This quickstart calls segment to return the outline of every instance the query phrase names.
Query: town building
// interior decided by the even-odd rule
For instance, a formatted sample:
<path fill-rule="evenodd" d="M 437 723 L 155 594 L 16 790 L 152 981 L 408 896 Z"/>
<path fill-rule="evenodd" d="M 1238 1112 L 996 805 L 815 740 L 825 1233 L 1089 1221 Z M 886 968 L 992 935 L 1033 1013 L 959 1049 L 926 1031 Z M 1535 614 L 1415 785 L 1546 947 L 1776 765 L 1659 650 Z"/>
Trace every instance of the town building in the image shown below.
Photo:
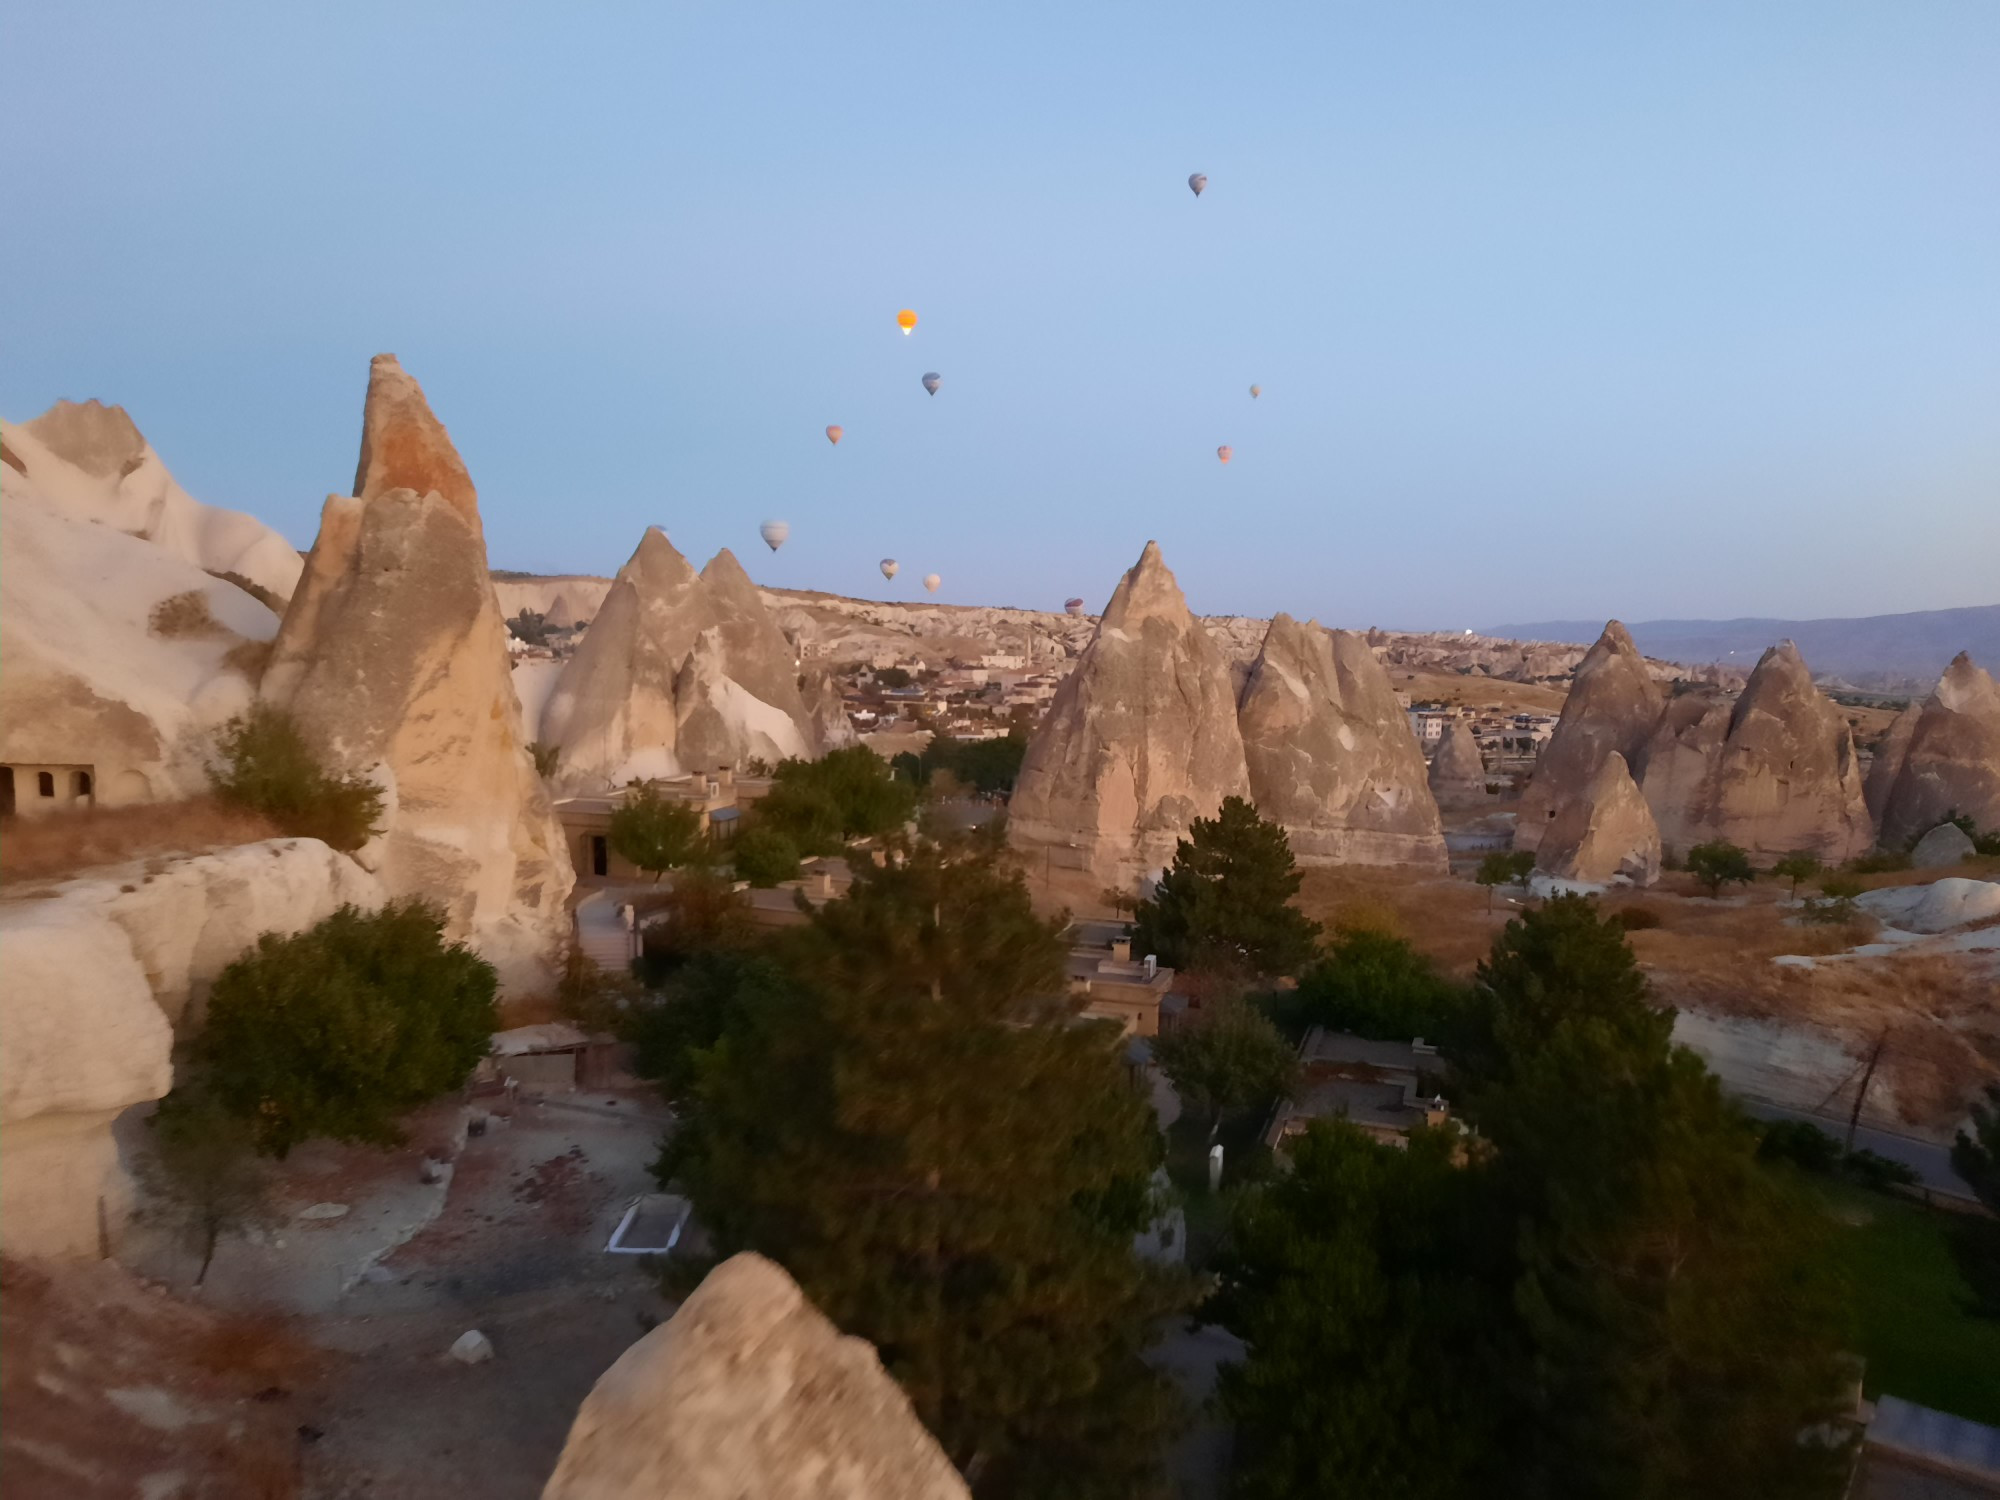
<path fill-rule="evenodd" d="M 1314 1119 L 1344 1118 L 1383 1144 L 1405 1147 L 1409 1131 L 1419 1125 L 1440 1126 L 1450 1118 L 1449 1107 L 1436 1088 L 1446 1069 L 1435 1049 L 1420 1038 L 1410 1042 L 1374 1040 L 1312 1026 L 1299 1047 L 1300 1079 L 1293 1098 L 1280 1104 L 1265 1134 L 1266 1145 L 1279 1150 L 1289 1138 L 1302 1134 Z"/>
<path fill-rule="evenodd" d="M 553 809 L 561 826 L 579 886 L 629 884 L 651 880 L 653 876 L 632 866 L 612 848 L 609 835 L 612 817 L 630 795 L 630 788 L 602 795 L 580 795 L 557 799 Z M 666 799 L 697 807 L 704 815 L 704 829 L 716 840 L 732 838 L 743 807 L 760 799 L 770 789 L 770 778 L 739 776 L 730 767 L 720 767 L 708 773 L 652 780 L 644 784 Z"/>
<path fill-rule="evenodd" d="M 1175 971 L 1158 963 L 1154 955 L 1133 956 L 1131 940 L 1122 924 L 1086 922 L 1073 925 L 1069 932 L 1071 947 L 1066 966 L 1070 994 L 1084 1000 L 1084 1015 L 1118 1022 L 1127 1037 L 1155 1037 L 1181 1008 L 1173 994 Z"/>

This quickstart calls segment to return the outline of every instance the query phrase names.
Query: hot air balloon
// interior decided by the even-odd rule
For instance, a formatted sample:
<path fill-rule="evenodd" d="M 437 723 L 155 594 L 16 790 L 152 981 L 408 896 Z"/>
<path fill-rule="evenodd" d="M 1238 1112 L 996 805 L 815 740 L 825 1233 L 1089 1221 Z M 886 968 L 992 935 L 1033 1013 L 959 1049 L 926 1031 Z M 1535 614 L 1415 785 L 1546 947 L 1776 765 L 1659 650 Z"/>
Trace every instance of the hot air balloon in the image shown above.
<path fill-rule="evenodd" d="M 941 376 L 935 372 L 928 372 L 922 378 L 922 383 L 927 392 L 934 396 L 941 383 Z"/>
<path fill-rule="evenodd" d="M 878 565 L 885 579 L 892 579 L 897 575 L 900 566 L 897 560 L 892 558 L 883 558 Z"/>
<path fill-rule="evenodd" d="M 1249 388 L 1249 393 L 1254 400 L 1261 395 L 1261 387 L 1257 384 L 1252 384 Z"/>
<path fill-rule="evenodd" d="M 1197 172 L 1190 175 L 1188 184 L 1195 196 L 1199 197 L 1206 185 L 1208 180 L 1204 173 Z"/>
<path fill-rule="evenodd" d="M 826 426 L 825 432 L 828 439 L 831 444 L 837 445 L 844 434 L 844 428 L 837 424 Z"/>
<path fill-rule="evenodd" d="M 923 583 L 927 591 L 934 593 L 938 590 L 941 584 L 941 576 L 935 573 L 925 575 Z"/>
<path fill-rule="evenodd" d="M 774 553 L 784 544 L 789 535 L 789 524 L 782 520 L 768 520 L 759 528 L 762 538 Z"/>
<path fill-rule="evenodd" d="M 1225 464 L 1229 463 L 1232 457 L 1233 451 L 1229 445 L 1223 445 L 1217 448 L 1217 454 L 1219 461 Z"/>
<path fill-rule="evenodd" d="M 913 310 L 903 309 L 898 313 L 896 321 L 903 334 L 907 337 L 918 324 L 918 316 Z"/>
<path fill-rule="evenodd" d="M 1085 613 L 1086 601 L 1080 597 L 1073 597 L 1065 601 L 1065 610 L 1068 615 L 1075 617 L 1080 617 Z"/>

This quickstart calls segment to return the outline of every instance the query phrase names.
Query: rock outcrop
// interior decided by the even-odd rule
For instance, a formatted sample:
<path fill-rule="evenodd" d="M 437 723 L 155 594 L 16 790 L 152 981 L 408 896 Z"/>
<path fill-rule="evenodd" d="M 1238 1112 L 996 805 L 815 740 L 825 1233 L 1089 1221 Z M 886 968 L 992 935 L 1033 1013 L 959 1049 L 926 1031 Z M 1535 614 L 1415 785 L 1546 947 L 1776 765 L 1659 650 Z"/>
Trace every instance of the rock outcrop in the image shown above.
<path fill-rule="evenodd" d="M 1442 872 L 1448 867 L 1437 809 L 1426 782 L 1422 756 L 1386 674 L 1360 637 L 1298 622 L 1282 612 L 1272 620 L 1240 698 L 1238 720 L 1251 793 L 1261 815 L 1284 826 L 1301 864 L 1353 863 L 1412 866 Z"/>
<path fill-rule="evenodd" d="M 1538 847 L 1536 869 L 1559 879 L 1600 886 L 1619 878 L 1644 887 L 1657 880 L 1661 858 L 1661 838 L 1644 796 L 1632 779 L 1623 756 L 1615 751 L 1605 755 L 1582 794 L 1565 800 Z"/>
<path fill-rule="evenodd" d="M 542 1500 L 741 1500 L 967 1500 L 969 1491 L 866 1341 L 841 1335 L 778 1265 L 753 1254 L 738 1254 L 713 1270 L 670 1320 L 641 1338 L 598 1380 L 579 1411 Z"/>
<path fill-rule="evenodd" d="M 1463 719 L 1453 719 L 1444 732 L 1428 768 L 1428 784 L 1435 800 L 1441 805 L 1465 806 L 1483 804 L 1487 799 L 1485 765 L 1471 726 Z"/>
<path fill-rule="evenodd" d="M 1678 699 L 1649 742 L 1642 783 L 1662 840 L 1677 851 L 1717 838 L 1735 843 L 1761 859 L 1807 850 L 1835 863 L 1865 852 L 1875 841 L 1850 730 L 1836 706 L 1815 687 L 1807 666 L 1789 640 L 1767 650 L 1724 722 L 1720 704 L 1701 706 Z"/>
<path fill-rule="evenodd" d="M 1914 699 L 1895 719 L 1876 747 L 1864 784 L 1864 794 L 1869 814 L 1880 825 L 1892 790 L 1906 758 L 1909 743 L 1922 716 L 1923 702 Z"/>
<path fill-rule="evenodd" d="M 392 897 L 424 897 L 446 908 L 449 936 L 467 940 L 498 968 L 506 991 L 545 988 L 568 923 L 563 905 L 574 876 L 546 793 L 527 752 L 520 710 L 510 681 L 506 631 L 491 582 L 469 481 L 416 387 L 390 356 L 378 356 L 371 371 L 359 478 L 367 496 L 329 497 L 305 574 L 286 614 L 261 686 L 264 698 L 290 711 L 336 770 L 368 775 L 385 788 L 385 833 L 362 854 Z M 399 476 L 444 484 L 447 490 L 388 487 Z"/>
<path fill-rule="evenodd" d="M 860 739 L 847 714 L 839 681 L 825 667 L 814 667 L 805 672 L 801 686 L 801 694 L 812 722 L 813 740 L 826 752 L 858 744 Z"/>
<path fill-rule="evenodd" d="M 658 528 L 649 528 L 609 591 L 543 709 L 540 738 L 563 749 L 558 784 L 576 791 L 604 791 L 633 779 L 671 776 L 719 765 L 814 755 L 819 748 L 811 717 L 799 693 L 794 653 L 738 561 L 725 549 L 699 575 Z M 682 745 L 682 722 L 695 723 L 699 740 Z M 683 681 L 699 697 L 682 703 L 677 695 Z"/>
<path fill-rule="evenodd" d="M 0 759 L 15 769 L 15 808 L 24 817 L 68 807 L 80 796 L 100 807 L 193 796 L 208 789 L 207 757 L 214 728 L 252 702 L 254 658 L 278 631 L 277 617 L 247 594 L 150 542 L 62 513 L 26 495 L 9 495 L 0 505 Z M 178 601 L 165 629 L 156 625 L 154 612 L 171 599 Z M 39 768 L 48 768 L 53 796 L 42 797 Z"/>
<path fill-rule="evenodd" d="M 1170 862 L 1177 843 L 1196 817 L 1213 816 L 1226 796 L 1248 796 L 1249 780 L 1226 660 L 1192 615 L 1156 544 L 1149 541 L 1136 565 L 1122 578 L 1075 670 L 1063 681 L 1028 748 L 1010 808 L 1009 840 L 1037 866 L 1089 874 L 1099 884 L 1126 887 Z"/>
<path fill-rule="evenodd" d="M 558 592 L 550 603 L 544 617 L 545 624 L 551 629 L 564 630 L 572 629 L 581 622 L 566 593 Z"/>
<path fill-rule="evenodd" d="M 1919 838 L 1910 852 L 1911 867 L 1915 869 L 1934 869 L 1955 867 L 1977 852 L 1973 840 L 1957 823 L 1944 823 L 1930 830 Z"/>
<path fill-rule="evenodd" d="M 1924 705 L 1907 743 L 1901 766 L 1883 805 L 1881 835 L 1883 846 L 1897 849 L 1954 813 L 1969 816 L 1982 832 L 2000 830 L 2000 687 L 1963 652 L 1951 664 Z"/>
<path fill-rule="evenodd" d="M 123 408 L 93 402 L 60 402 L 22 426 L 0 422 L 0 439 L 9 460 L 0 474 L 0 504 L 11 505 L 19 498 L 32 498 L 70 518 L 143 539 L 198 569 L 236 573 L 283 600 L 293 592 L 302 569 L 299 554 L 278 532 L 247 514 L 201 504 L 180 487 Z"/>
<path fill-rule="evenodd" d="M 1562 807 L 1585 793 L 1606 758 L 1615 753 L 1629 766 L 1643 767 L 1644 752 L 1664 707 L 1664 696 L 1623 624 L 1613 619 L 1579 664 L 1556 729 L 1544 750 L 1521 800 L 1514 842 L 1518 849 L 1535 850 Z"/>
<path fill-rule="evenodd" d="M 124 1108 L 163 1096 L 171 1084 L 171 1031 L 124 933 L 108 918 L 60 901 L 35 901 L 0 906 L 0 1044 L 0 1248 L 10 1254 L 59 1258 L 95 1256 L 128 1216 L 133 1192 L 112 1135 L 112 1123 Z"/>

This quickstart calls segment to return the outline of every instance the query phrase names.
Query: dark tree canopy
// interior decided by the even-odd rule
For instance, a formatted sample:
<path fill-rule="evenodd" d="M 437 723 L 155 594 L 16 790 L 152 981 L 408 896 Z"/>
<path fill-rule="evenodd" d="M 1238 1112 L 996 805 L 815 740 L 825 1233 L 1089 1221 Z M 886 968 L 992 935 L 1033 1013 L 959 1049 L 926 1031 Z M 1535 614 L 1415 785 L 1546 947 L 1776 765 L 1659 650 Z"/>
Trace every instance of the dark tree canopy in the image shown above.
<path fill-rule="evenodd" d="M 1131 1239 L 1152 1215 L 1148 1180 L 1162 1150 L 1147 1101 L 1129 1085 L 1109 1028 L 1073 1025 L 1058 927 L 1035 916 L 1022 882 L 991 857 L 960 858 L 920 845 L 885 866 L 859 865 L 850 895 L 826 905 L 778 954 L 780 970 L 739 973 L 719 1005 L 719 1040 L 702 1051 L 661 1171 L 684 1184 L 723 1253 L 750 1247 L 776 1258 L 838 1326 L 870 1340 L 980 1495 L 1145 1494 L 1164 1445 L 1170 1392 L 1140 1361 L 1161 1317 L 1184 1300 L 1181 1280 L 1135 1260 Z"/>
<path fill-rule="evenodd" d="M 759 888 L 769 888 L 798 877 L 801 858 L 798 847 L 788 835 L 779 829 L 754 820 L 736 836 L 730 847 L 730 861 L 737 878 Z"/>
<path fill-rule="evenodd" d="M 1370 929 L 1338 931 L 1319 960 L 1299 978 L 1299 1005 L 1307 1021 L 1370 1038 L 1404 1040 L 1421 1037 L 1449 1047 L 1465 1023 L 1469 1001 L 1465 986 L 1440 974 L 1433 962 L 1405 939 Z"/>
<path fill-rule="evenodd" d="M 775 769 L 773 787 L 756 807 L 758 821 L 768 829 L 784 834 L 803 856 L 837 854 L 853 839 L 885 836 L 901 830 L 915 814 L 918 800 L 915 786 L 893 774 L 879 755 L 863 745 L 833 750 L 816 761 L 786 760 Z"/>
<path fill-rule="evenodd" d="M 699 807 L 663 796 L 651 783 L 635 783 L 612 814 L 607 837 L 614 851 L 635 866 L 658 879 L 665 871 L 703 862 L 707 854 L 704 813 Z"/>
<path fill-rule="evenodd" d="M 1197 1015 L 1152 1040 L 1152 1057 L 1172 1082 L 1179 1097 L 1192 1109 L 1209 1117 L 1211 1141 L 1219 1131 L 1225 1113 L 1275 1101 L 1290 1089 L 1297 1061 L 1293 1047 L 1267 1017 L 1241 995 L 1229 995 L 1210 1003 Z"/>
<path fill-rule="evenodd" d="M 1290 904 L 1302 883 L 1284 829 L 1259 817 L 1248 801 L 1226 798 L 1214 819 L 1196 819 L 1152 896 L 1136 909 L 1135 951 L 1151 952 L 1178 968 L 1241 967 L 1260 975 L 1292 975 L 1311 959 L 1319 928 Z"/>
<path fill-rule="evenodd" d="M 282 1157 L 295 1145 L 314 1137 L 388 1146 L 401 1141 L 400 1116 L 461 1084 L 486 1052 L 496 1023 L 494 970 L 461 944 L 444 941 L 442 913 L 415 902 L 392 904 L 373 914 L 345 905 L 309 931 L 288 938 L 269 933 L 219 976 L 209 998 L 206 1023 L 194 1045 L 196 1062 L 222 1107 L 250 1123 L 260 1150 Z"/>

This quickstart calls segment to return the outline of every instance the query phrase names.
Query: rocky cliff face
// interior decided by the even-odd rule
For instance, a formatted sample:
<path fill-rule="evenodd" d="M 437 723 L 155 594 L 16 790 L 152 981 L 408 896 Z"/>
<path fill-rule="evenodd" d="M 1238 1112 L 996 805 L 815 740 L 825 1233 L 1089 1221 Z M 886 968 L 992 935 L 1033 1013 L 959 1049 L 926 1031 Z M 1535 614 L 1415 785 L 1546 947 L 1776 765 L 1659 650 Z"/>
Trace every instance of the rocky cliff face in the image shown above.
<path fill-rule="evenodd" d="M 1902 769 L 1909 743 L 1922 716 L 1924 702 L 1914 699 L 1896 718 L 1877 746 L 1864 785 L 1864 794 L 1868 810 L 1879 826 L 1885 813 L 1890 793 Z"/>
<path fill-rule="evenodd" d="M 1537 849 L 1537 869 L 1560 879 L 1600 885 L 1620 878 L 1644 887 L 1658 878 L 1662 849 L 1661 838 L 1649 808 L 1621 755 L 1614 751 L 1604 756 L 1582 794 L 1564 801 Z"/>
<path fill-rule="evenodd" d="M 1902 760 L 1883 806 L 1881 835 L 1884 846 L 1897 849 L 1954 813 L 1968 815 L 1982 831 L 2000 830 L 2000 687 L 1963 652 L 1950 665 L 1927 700 L 1910 733 Z"/>
<path fill-rule="evenodd" d="M 1428 768 L 1428 783 L 1433 796 L 1440 805 L 1475 805 L 1486 802 L 1486 773 L 1482 755 L 1470 726 L 1462 719 L 1454 719 L 1446 730 Z"/>
<path fill-rule="evenodd" d="M 1083 656 L 1062 684 L 1029 746 L 1010 808 L 1009 839 L 1034 864 L 1087 873 L 1098 882 L 1126 887 L 1170 862 L 1177 842 L 1196 817 L 1213 816 L 1228 795 L 1248 796 L 1249 780 L 1225 659 L 1194 619 L 1156 544 L 1149 541 L 1140 559 L 1119 583 Z"/>
<path fill-rule="evenodd" d="M 498 968 L 507 991 L 534 990 L 551 982 L 553 958 L 568 929 L 564 901 L 573 879 L 559 829 L 530 757 L 510 677 L 504 625 L 489 577 L 470 484 L 422 397 L 391 356 L 377 356 L 366 411 L 360 497 L 329 497 L 301 585 L 285 616 L 261 689 L 268 700 L 289 710 L 334 767 L 375 778 L 386 790 L 385 835 L 363 853 L 392 896 L 419 896 L 445 906 L 450 936 L 465 939 Z M 422 491 L 393 484 L 398 476 L 446 486 Z"/>
<path fill-rule="evenodd" d="M 70 518 L 143 539 L 172 556 L 201 569 L 239 574 L 282 599 L 291 596 L 301 572 L 300 555 L 278 532 L 247 514 L 201 504 L 181 488 L 122 407 L 61 401 L 22 427 L 0 422 L 0 447 L 7 461 L 0 468 L 0 502 L 29 497 Z"/>
<path fill-rule="evenodd" d="M 1664 696 L 1624 626 L 1613 619 L 1580 663 L 1559 721 L 1523 795 L 1515 835 L 1516 848 L 1535 850 L 1561 806 L 1583 794 L 1607 756 L 1616 753 L 1629 765 L 1643 765 L 1644 750 L 1664 707 Z"/>
<path fill-rule="evenodd" d="M 1427 787 L 1421 754 L 1384 671 L 1360 637 L 1298 622 L 1281 612 L 1271 622 L 1241 695 L 1238 718 L 1251 791 L 1261 815 L 1285 827 L 1299 862 L 1409 865 L 1441 872 L 1448 866 L 1436 806 Z"/>
<path fill-rule="evenodd" d="M 1647 799 L 1666 845 L 1681 851 L 1707 840 L 1726 839 L 1761 859 L 1803 849 L 1834 863 L 1865 852 L 1875 841 L 1851 734 L 1837 708 L 1814 685 L 1805 663 L 1790 641 L 1768 649 L 1724 722 L 1719 704 L 1708 707 L 1676 734 L 1675 724 L 1695 711 L 1676 704 L 1651 740 L 1643 779 Z"/>
<path fill-rule="evenodd" d="M 842 1336 L 809 1302 L 781 1268 L 757 1255 L 741 1253 L 714 1269 L 671 1319 L 637 1342 L 600 1378 L 580 1410 L 542 1500 L 740 1500 L 967 1500 L 969 1492 L 866 1341 Z"/>

